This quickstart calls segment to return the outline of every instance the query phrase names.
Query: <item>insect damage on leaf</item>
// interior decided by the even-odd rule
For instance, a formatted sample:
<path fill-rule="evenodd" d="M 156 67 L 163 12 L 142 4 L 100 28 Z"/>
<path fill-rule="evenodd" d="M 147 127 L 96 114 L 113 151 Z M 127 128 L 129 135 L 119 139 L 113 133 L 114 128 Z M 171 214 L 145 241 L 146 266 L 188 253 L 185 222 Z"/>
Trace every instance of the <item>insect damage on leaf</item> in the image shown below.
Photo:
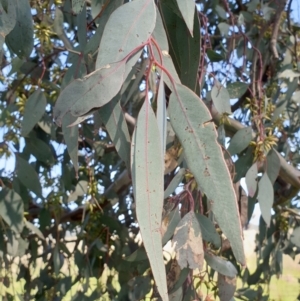
<path fill-rule="evenodd" d="M 188 268 L 202 270 L 204 259 L 204 254 L 203 247 L 202 236 L 199 224 L 195 216 L 194 212 L 191 211 L 185 215 L 179 223 L 174 233 L 173 241 L 176 245 L 175 248 L 176 254 L 176 258 L 181 268 L 190 267 Z"/>

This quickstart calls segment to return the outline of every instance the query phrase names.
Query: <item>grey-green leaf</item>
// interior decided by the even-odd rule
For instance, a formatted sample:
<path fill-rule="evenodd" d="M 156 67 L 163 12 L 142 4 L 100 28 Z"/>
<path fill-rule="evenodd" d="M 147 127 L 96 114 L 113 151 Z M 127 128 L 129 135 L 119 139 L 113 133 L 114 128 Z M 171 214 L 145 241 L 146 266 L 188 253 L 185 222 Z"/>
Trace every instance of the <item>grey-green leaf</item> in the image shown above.
<path fill-rule="evenodd" d="M 17 21 L 13 29 L 6 37 L 6 42 L 9 48 L 19 57 L 27 57 L 30 55 L 33 48 L 33 41 L 34 43 L 33 36 L 34 38 L 33 25 L 30 4 L 28 0 L 18 0 L 13 2 L 16 9 L 16 15 Z"/>
<path fill-rule="evenodd" d="M 85 0 L 72 0 L 72 9 L 75 14 L 79 14 L 82 10 L 84 6 L 85 2 Z"/>
<path fill-rule="evenodd" d="M 237 133 L 236 131 L 235 135 L 232 138 L 230 142 L 230 144 L 228 148 L 228 152 L 232 155 L 238 154 L 239 153 L 249 146 L 249 144 L 252 139 L 252 131 L 251 127 L 248 127 L 240 129 Z"/>
<path fill-rule="evenodd" d="M 267 225 L 268 226 L 270 225 L 271 215 L 271 209 L 273 205 L 274 199 L 274 191 L 273 186 L 267 174 L 268 173 L 264 173 L 258 184 L 258 194 L 257 199 L 258 199 L 262 215 L 263 218 Z"/>
<path fill-rule="evenodd" d="M 84 180 L 82 180 L 77 183 L 77 184 L 74 192 L 73 192 L 69 195 L 68 202 L 75 201 L 76 201 L 78 197 L 82 196 L 87 193 L 88 187 L 88 182 Z"/>
<path fill-rule="evenodd" d="M 300 248 L 300 227 L 297 227 L 297 229 L 296 227 L 291 235 L 290 239 L 293 244 Z"/>
<path fill-rule="evenodd" d="M 214 105 L 219 113 L 226 113 L 231 114 L 230 97 L 228 92 L 226 88 L 221 85 L 219 84 L 221 83 L 216 83 L 213 87 L 211 93 L 211 97 L 213 101 Z"/>
<path fill-rule="evenodd" d="M 40 238 L 44 240 L 45 240 L 44 236 L 40 229 L 38 228 L 28 221 L 25 221 L 25 226 L 34 233 Z"/>
<path fill-rule="evenodd" d="M 37 122 L 39 122 L 43 115 L 45 111 L 45 108 L 47 104 L 47 101 L 45 96 L 43 92 L 39 89 L 38 89 L 29 97 L 25 105 L 25 107 L 23 119 L 21 125 L 21 131 L 23 136 L 27 136 L 29 133 L 33 128 Z"/>
<path fill-rule="evenodd" d="M 249 84 L 244 83 L 240 82 L 236 82 L 232 83 L 229 83 L 227 86 L 227 91 L 229 92 L 230 98 L 231 99 L 239 98 L 247 91 Z"/>
<path fill-rule="evenodd" d="M 17 175 L 22 184 L 31 191 L 35 193 L 37 196 L 41 197 L 42 195 L 42 191 L 39 178 L 36 172 L 32 166 L 24 159 L 18 155 L 16 155 L 16 165 Z"/>
<path fill-rule="evenodd" d="M 161 76 L 158 89 L 157 100 L 157 121 L 160 135 L 162 150 L 163 155 L 164 155 L 166 150 L 167 130 L 167 116 L 166 103 L 163 78 L 163 74 L 162 72 Z"/>
<path fill-rule="evenodd" d="M 164 301 L 168 300 L 165 266 L 164 265 L 162 249 L 162 238 L 160 230 L 163 205 L 163 176 L 162 155 L 160 143 L 160 137 L 155 115 L 149 103 L 145 101 L 139 113 L 136 127 L 134 133 L 134 140 L 132 143 L 132 171 L 133 187 L 136 204 L 136 213 L 143 241 L 150 263 L 152 271 L 159 293 Z"/>
<path fill-rule="evenodd" d="M 98 110 L 99 114 L 105 126 L 112 141 L 113 142 L 118 153 L 121 158 L 125 163 L 129 171 L 130 168 L 130 138 L 128 129 L 126 121 L 121 107 L 119 102 L 120 98 L 119 94 L 108 103 Z"/>
<path fill-rule="evenodd" d="M 15 191 L 8 189 L 5 188 L 0 191 L 0 215 L 10 228 L 12 230 L 17 233 L 21 233 L 23 229 L 24 223 L 23 221 L 24 217 L 24 208 L 23 201 L 21 198 Z"/>
<path fill-rule="evenodd" d="M 216 271 L 225 276 L 231 277 L 235 277 L 237 275 L 237 271 L 235 267 L 231 262 L 224 259 L 220 257 L 216 256 L 209 252 L 205 252 L 205 259 L 208 265 Z"/>
<path fill-rule="evenodd" d="M 203 239 L 208 242 L 211 242 L 216 248 L 220 248 L 221 244 L 221 238 L 219 234 L 218 234 L 214 225 L 210 219 L 203 215 L 197 213 L 195 214 L 201 229 Z"/>
<path fill-rule="evenodd" d="M 202 271 L 204 260 L 204 255 L 202 239 L 202 235 L 199 223 L 197 221 L 194 211 L 190 211 L 182 218 L 175 230 L 172 242 L 176 244 L 175 246 L 176 258 L 181 269 L 188 267 L 191 269 L 199 269 L 199 271 Z"/>
<path fill-rule="evenodd" d="M 54 117 L 58 125 L 60 125 L 65 114 L 69 112 L 74 116 L 78 117 L 87 113 L 91 110 L 98 107 L 98 108 L 106 104 L 117 94 L 121 87 L 124 80 L 125 66 L 125 62 L 123 63 L 119 63 L 112 65 L 108 65 L 89 74 L 82 79 L 77 79 L 71 82 L 60 94 L 53 111 Z"/>
<path fill-rule="evenodd" d="M 218 285 L 220 301 L 231 301 L 236 289 L 236 277 L 228 277 L 218 273 Z"/>
<path fill-rule="evenodd" d="M 2 47 L 5 40 L 5 38 L 11 31 L 15 27 L 16 21 L 16 7 L 13 2 L 14 1 L 8 1 L 7 6 L 7 13 L 5 10 L 0 0 L 0 9 L 1 13 L 0 24 L 0 50 L 2 50 Z"/>
<path fill-rule="evenodd" d="M 35 137 L 31 137 L 28 139 L 29 138 L 24 139 L 26 140 L 26 148 L 32 155 L 36 157 L 36 159 L 41 161 L 49 165 L 54 163 L 54 158 L 50 148 L 49 145 L 42 140 Z"/>
<path fill-rule="evenodd" d="M 77 119 L 69 113 L 67 113 L 62 121 L 62 129 L 65 142 L 67 146 L 67 149 L 74 166 L 76 172 L 77 174 L 78 168 L 78 140 L 79 136 L 78 131 L 78 125 L 77 125 L 70 127 L 70 123 L 71 124 Z"/>
<path fill-rule="evenodd" d="M 280 160 L 278 156 L 278 155 L 274 149 L 271 149 L 268 153 L 267 158 L 266 156 L 267 173 L 272 184 L 274 184 L 279 174 L 280 168 Z"/>
<path fill-rule="evenodd" d="M 256 180 L 258 171 L 257 167 L 257 163 L 255 162 L 247 172 L 246 175 L 245 179 L 248 191 L 248 195 L 252 198 L 255 194 L 257 189 L 257 182 Z"/>
<path fill-rule="evenodd" d="M 172 126 L 184 149 L 185 159 L 191 172 L 193 173 L 201 191 L 206 194 L 208 199 L 212 202 L 212 209 L 219 225 L 223 232 L 230 241 L 236 259 L 243 264 L 245 264 L 245 259 L 243 246 L 241 229 L 236 197 L 227 167 L 220 147 L 217 141 L 217 136 L 214 124 L 210 121 L 212 118 L 207 108 L 197 95 L 183 85 L 176 84 L 176 89 L 171 95 L 169 105 L 169 113 Z"/>
<path fill-rule="evenodd" d="M 155 5 L 153 0 L 136 0 L 127 3 L 116 9 L 111 15 L 105 27 L 103 35 L 100 43 L 99 52 L 96 63 L 96 69 L 100 68 L 108 64 L 119 62 L 125 58 L 136 48 L 147 41 L 151 35 L 155 25 L 156 13 Z"/>
<path fill-rule="evenodd" d="M 167 217 L 168 223 L 167 229 L 163 236 L 162 241 L 162 245 L 164 246 L 170 239 L 173 235 L 176 228 L 181 218 L 180 215 L 178 207 L 177 207 L 169 213 Z"/>
<path fill-rule="evenodd" d="M 177 2 L 178 7 L 185 22 L 190 32 L 191 36 L 193 36 L 193 29 L 194 19 L 195 5 L 195 1 L 193 0 L 176 0 Z"/>
<path fill-rule="evenodd" d="M 186 172 L 186 170 L 185 168 L 181 168 L 176 174 L 168 186 L 164 193 L 164 198 L 167 198 L 172 193 L 173 193 L 178 186 L 182 181 Z"/>

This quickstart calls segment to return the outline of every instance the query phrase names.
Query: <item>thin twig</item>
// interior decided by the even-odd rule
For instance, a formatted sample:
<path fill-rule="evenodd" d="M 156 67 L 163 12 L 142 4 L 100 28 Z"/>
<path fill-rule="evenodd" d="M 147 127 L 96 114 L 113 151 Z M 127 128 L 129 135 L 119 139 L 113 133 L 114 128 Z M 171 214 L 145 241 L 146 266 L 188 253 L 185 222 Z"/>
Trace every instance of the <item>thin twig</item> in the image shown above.
<path fill-rule="evenodd" d="M 276 11 L 275 18 L 274 17 L 273 30 L 270 45 L 271 50 L 275 58 L 278 59 L 279 57 L 276 45 L 277 43 L 278 36 L 278 32 L 280 27 L 280 23 L 282 14 L 286 5 L 287 0 L 282 0 L 281 2 L 280 0 L 279 6 Z"/>

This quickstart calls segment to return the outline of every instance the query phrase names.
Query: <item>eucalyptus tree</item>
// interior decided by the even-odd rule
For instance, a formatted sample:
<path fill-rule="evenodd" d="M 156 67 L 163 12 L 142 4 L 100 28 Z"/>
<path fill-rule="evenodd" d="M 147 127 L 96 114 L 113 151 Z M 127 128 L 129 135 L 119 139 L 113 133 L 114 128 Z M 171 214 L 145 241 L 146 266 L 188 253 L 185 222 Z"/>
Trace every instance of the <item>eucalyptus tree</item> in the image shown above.
<path fill-rule="evenodd" d="M 1 52 L 1 136 L 0 153 L 2 166 L 0 200 L 1 232 L 0 238 L 1 284 L 0 294 L 7 300 L 139 300 L 143 299 L 182 300 L 209 299 L 211 294 L 228 301 L 234 297 L 250 300 L 266 300 L 262 287 L 270 282 L 271 276 L 282 274 L 282 256 L 288 253 L 293 259 L 300 249 L 299 202 L 300 173 L 299 168 L 299 27 L 292 19 L 292 0 L 272 2 L 253 0 L 249 1 L 139 0 L 25 0 L 11 1 L 1 0 L 0 34 Z M 243 228 L 247 226 L 257 202 L 261 212 L 257 245 L 258 266 L 251 275 L 246 267 L 243 243 Z M 244 286 L 236 288 L 236 277 L 242 278 Z M 245 179 L 247 194 L 240 183 Z"/>

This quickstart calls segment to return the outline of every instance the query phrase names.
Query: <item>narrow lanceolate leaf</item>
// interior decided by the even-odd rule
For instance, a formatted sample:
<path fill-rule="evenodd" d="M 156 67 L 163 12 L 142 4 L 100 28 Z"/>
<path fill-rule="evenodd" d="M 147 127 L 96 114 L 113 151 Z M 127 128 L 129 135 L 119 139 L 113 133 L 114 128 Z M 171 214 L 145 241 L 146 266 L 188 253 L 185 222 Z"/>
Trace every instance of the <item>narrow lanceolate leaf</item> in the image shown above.
<path fill-rule="evenodd" d="M 121 107 L 119 102 L 120 96 L 116 95 L 111 101 L 101 108 L 99 110 L 99 114 L 101 119 L 105 126 L 112 141 L 113 142 L 118 153 L 121 158 L 125 163 L 128 169 L 130 169 L 130 138 L 128 129 L 124 115 Z"/>
<path fill-rule="evenodd" d="M 38 228 L 28 221 L 25 221 L 25 226 L 34 233 L 40 238 L 44 240 L 45 240 L 45 238 L 43 234 L 39 228 Z"/>
<path fill-rule="evenodd" d="M 216 248 L 220 248 L 221 246 L 221 238 L 217 231 L 216 230 L 215 226 L 209 218 L 203 215 L 196 213 L 195 215 L 200 226 L 202 236 L 205 241 L 213 243 Z"/>
<path fill-rule="evenodd" d="M 21 233 L 23 229 L 24 223 L 23 221 L 24 217 L 24 208 L 23 201 L 19 195 L 14 191 L 6 188 L 0 191 L 0 214 L 3 219 L 12 230 L 17 233 Z"/>
<path fill-rule="evenodd" d="M 108 65 L 86 76 L 82 79 L 78 79 L 73 81 L 61 92 L 54 108 L 53 114 L 57 124 L 61 125 L 63 116 L 68 112 L 77 117 L 85 114 L 94 108 L 101 107 L 107 103 L 117 94 L 121 87 L 124 80 L 125 62 L 111 65 Z"/>
<path fill-rule="evenodd" d="M 30 55 L 33 48 L 33 39 L 34 35 L 33 30 L 33 25 L 31 12 L 31 8 L 28 0 L 18 0 L 16 1 L 7 1 L 9 2 L 13 2 L 16 9 L 16 15 L 17 21 L 13 29 L 6 37 L 6 42 L 9 48 L 16 54 L 20 57 L 27 57 Z"/>
<path fill-rule="evenodd" d="M 231 262 L 224 259 L 209 252 L 205 252 L 205 259 L 208 265 L 216 271 L 225 276 L 231 277 L 235 277 L 237 275 L 237 271 L 235 267 Z"/>
<path fill-rule="evenodd" d="M 231 301 L 236 289 L 236 277 L 228 277 L 218 273 L 218 283 L 219 295 L 220 301 Z"/>
<path fill-rule="evenodd" d="M 271 215 L 271 209 L 273 205 L 274 197 L 274 193 L 273 186 L 267 174 L 268 173 L 264 173 L 258 184 L 258 194 L 257 199 L 258 199 L 262 215 L 263 218 L 267 225 L 268 226 L 270 225 Z"/>
<path fill-rule="evenodd" d="M 175 82 L 180 82 L 180 80 L 175 68 L 173 61 L 169 53 L 169 47 L 168 40 L 166 32 L 161 15 L 157 9 L 157 14 L 155 27 L 152 35 L 155 40 L 159 46 L 160 50 L 160 51 L 160 55 L 158 51 L 154 46 L 154 55 L 156 59 L 160 62 L 161 54 L 162 56 L 163 65 L 168 71 L 172 77 Z M 165 75 L 164 79 L 166 83 L 169 87 L 171 90 L 172 86 L 172 85 L 167 75 L 166 77 Z"/>
<path fill-rule="evenodd" d="M 1 21 L 0 22 L 0 48 L 2 51 L 2 47 L 5 40 L 6 35 L 9 34 L 14 27 L 16 23 L 16 8 L 13 2 L 12 1 L 8 1 L 7 6 L 7 11 L 4 9 L 2 4 L 0 0 Z"/>
<path fill-rule="evenodd" d="M 166 107 L 166 103 L 164 89 L 163 74 L 161 74 L 158 91 L 157 98 L 157 121 L 160 135 L 162 151 L 163 157 L 164 157 L 165 152 L 166 148 L 167 132 L 167 122 Z"/>
<path fill-rule="evenodd" d="M 257 189 L 257 182 L 256 180 L 258 171 L 257 167 L 257 163 L 255 162 L 247 172 L 246 175 L 245 179 L 248 191 L 248 195 L 252 198 L 255 194 Z"/>
<path fill-rule="evenodd" d="M 180 78 L 182 83 L 188 87 L 197 94 L 199 90 L 199 78 L 198 74 L 199 72 L 200 52 L 201 46 L 200 29 L 199 31 L 200 26 L 198 17 L 198 13 L 196 11 L 194 12 L 195 16 L 193 21 L 194 35 L 192 38 L 187 29 L 182 19 L 177 17 L 176 20 L 176 39 L 178 47 L 178 52 L 180 59 Z"/>
<path fill-rule="evenodd" d="M 267 173 L 270 180 L 273 185 L 279 175 L 280 167 L 280 160 L 275 150 L 273 149 L 271 149 L 268 153 L 267 158 L 266 156 Z"/>
<path fill-rule="evenodd" d="M 72 0 L 72 10 L 75 14 L 79 14 L 82 10 L 84 6 L 85 2 L 85 0 Z"/>
<path fill-rule="evenodd" d="M 191 269 L 199 269 L 199 271 L 202 271 L 204 260 L 204 253 L 203 249 L 202 236 L 200 226 L 193 211 L 189 211 L 181 220 L 175 230 L 173 240 L 172 240 L 175 245 L 176 258 L 181 269 L 188 267 Z"/>
<path fill-rule="evenodd" d="M 32 166 L 24 159 L 17 155 L 16 158 L 16 167 L 17 175 L 22 184 L 31 191 L 34 192 L 37 196 L 41 197 L 42 195 L 42 191 L 39 178 L 36 172 Z"/>
<path fill-rule="evenodd" d="M 223 232 L 230 241 L 235 257 L 240 263 L 245 264 L 245 260 L 239 214 L 237 206 L 237 200 L 226 164 L 222 152 L 221 148 L 217 142 L 217 134 L 214 125 L 210 120 L 212 118 L 207 108 L 197 95 L 183 85 L 175 84 L 175 91 L 171 94 L 169 106 L 169 113 L 172 126 L 184 149 L 185 159 L 191 172 L 193 173 L 201 191 L 206 194 L 207 198 L 211 201 L 212 209 L 219 225 Z"/>
<path fill-rule="evenodd" d="M 291 235 L 290 239 L 292 243 L 296 245 L 296 246 L 300 248 L 300 227 L 297 227 L 297 229 L 296 227 Z"/>
<path fill-rule="evenodd" d="M 153 111 L 149 104 L 146 100 L 139 113 L 137 124 L 134 134 L 134 141 L 132 144 L 132 172 L 133 186 L 136 203 L 136 213 L 143 241 L 150 263 L 153 275 L 160 294 L 163 300 L 168 300 L 166 276 L 162 250 L 162 236 L 160 231 L 163 205 L 163 174 L 162 155 L 160 143 L 160 137 L 156 119 Z"/>
<path fill-rule="evenodd" d="M 237 132 L 235 134 L 232 138 L 230 142 L 230 144 L 228 148 L 228 153 L 229 151 L 231 155 L 234 155 L 239 153 L 243 151 L 249 144 L 252 139 L 252 131 L 251 127 L 247 127 L 241 129 Z"/>
<path fill-rule="evenodd" d="M 189 30 L 191 35 L 193 36 L 193 29 L 194 19 L 195 5 L 195 1 L 193 0 L 176 0 L 177 2 L 178 7 L 185 22 Z"/>
<path fill-rule="evenodd" d="M 166 198 L 171 195 L 170 194 L 174 192 L 183 179 L 186 172 L 186 170 L 185 168 L 181 168 L 176 174 L 168 186 L 164 193 L 164 198 Z"/>
<path fill-rule="evenodd" d="M 47 102 L 46 98 L 44 94 L 41 90 L 37 90 L 29 97 L 25 105 L 25 107 L 23 119 L 21 125 L 21 130 L 22 136 L 27 136 L 33 128 L 37 122 L 39 122 L 43 115 L 45 111 L 45 108 L 47 104 Z"/>
<path fill-rule="evenodd" d="M 64 117 L 62 121 L 62 129 L 65 142 L 66 143 L 68 152 L 71 159 L 73 163 L 76 173 L 77 173 L 78 169 L 78 140 L 79 136 L 78 131 L 78 125 L 75 125 L 71 127 L 69 126 L 77 119 L 69 113 L 67 113 Z"/>
<path fill-rule="evenodd" d="M 100 43 L 99 52 L 96 63 L 96 69 L 100 68 L 108 64 L 120 61 L 126 57 L 136 48 L 147 41 L 151 35 L 155 25 L 156 13 L 155 5 L 153 0 L 136 0 L 127 3 L 116 9 L 111 15 L 107 23 Z"/>
<path fill-rule="evenodd" d="M 228 92 L 226 88 L 221 85 L 220 83 L 216 82 L 212 89 L 211 93 L 211 97 L 213 101 L 213 103 L 219 113 L 226 113 L 231 114 L 230 97 Z"/>

